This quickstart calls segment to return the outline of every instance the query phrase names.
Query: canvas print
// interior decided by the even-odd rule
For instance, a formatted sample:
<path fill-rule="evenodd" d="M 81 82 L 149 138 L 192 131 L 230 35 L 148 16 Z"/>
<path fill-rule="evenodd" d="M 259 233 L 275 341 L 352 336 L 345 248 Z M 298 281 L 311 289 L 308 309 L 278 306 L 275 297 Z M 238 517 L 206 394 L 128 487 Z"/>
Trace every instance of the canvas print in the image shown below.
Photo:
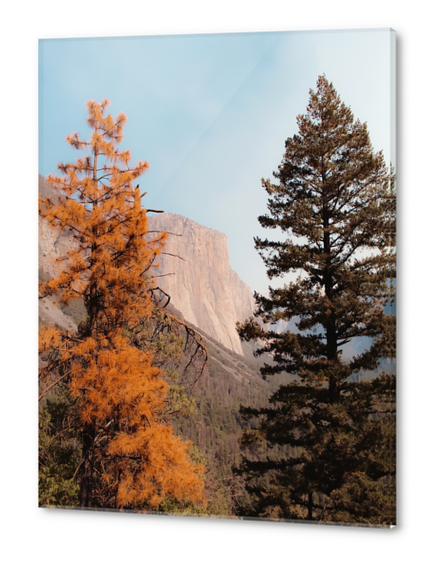
<path fill-rule="evenodd" d="M 395 102 L 395 32 L 390 29 L 62 39 L 41 39 L 39 52 L 39 506 L 49 507 L 335 525 L 391 527 L 396 524 L 396 205 Z"/>

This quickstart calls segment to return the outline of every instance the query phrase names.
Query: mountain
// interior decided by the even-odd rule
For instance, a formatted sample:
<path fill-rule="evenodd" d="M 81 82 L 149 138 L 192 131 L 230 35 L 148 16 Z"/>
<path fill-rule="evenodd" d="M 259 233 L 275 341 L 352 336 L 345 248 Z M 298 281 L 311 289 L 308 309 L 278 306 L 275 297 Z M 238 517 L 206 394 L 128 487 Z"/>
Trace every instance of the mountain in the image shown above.
<path fill-rule="evenodd" d="M 39 219 L 38 246 L 39 274 L 39 281 L 45 281 L 59 272 L 59 264 L 55 261 L 60 257 L 66 255 L 68 251 L 75 249 L 76 245 L 70 231 L 59 232 L 51 229 L 47 221 L 43 219 Z M 39 318 L 43 323 L 56 324 L 65 329 L 73 330 L 77 329 L 76 323 L 85 313 L 82 302 L 73 301 L 71 305 L 67 307 L 58 305 L 55 297 L 49 297 L 39 301 Z M 58 201 L 59 193 L 41 176 L 39 176 L 39 196 L 45 198 L 51 198 L 54 202 Z"/>
<path fill-rule="evenodd" d="M 149 232 L 162 231 L 168 232 L 168 240 L 159 261 L 160 265 L 154 273 L 158 286 L 171 296 L 171 301 L 176 308 L 181 311 L 187 321 L 198 327 L 227 348 L 243 356 L 241 343 L 235 328 L 236 321 L 242 321 L 253 314 L 254 300 L 251 290 L 230 267 L 227 239 L 226 235 L 201 225 L 191 220 L 176 214 L 161 214 L 149 217 Z"/>
<path fill-rule="evenodd" d="M 159 267 L 152 272 L 159 287 L 170 295 L 172 304 L 181 312 L 185 319 L 205 332 L 228 349 L 243 356 L 243 349 L 235 327 L 237 321 L 242 321 L 253 314 L 254 300 L 251 290 L 230 267 L 227 240 L 226 235 L 176 214 L 162 214 L 149 217 L 149 231 L 168 231 L 168 240 L 159 261 Z M 55 260 L 75 248 L 75 242 L 70 232 L 66 231 L 59 233 L 52 230 L 45 220 L 39 220 L 39 265 L 42 275 L 52 276 L 59 270 Z M 40 175 L 39 180 L 39 191 L 41 196 L 57 200 L 58 194 Z M 51 303 L 40 307 L 40 315 L 43 320 L 53 321 Z M 69 327 L 69 320 L 57 314 L 55 321 L 65 327 Z"/>

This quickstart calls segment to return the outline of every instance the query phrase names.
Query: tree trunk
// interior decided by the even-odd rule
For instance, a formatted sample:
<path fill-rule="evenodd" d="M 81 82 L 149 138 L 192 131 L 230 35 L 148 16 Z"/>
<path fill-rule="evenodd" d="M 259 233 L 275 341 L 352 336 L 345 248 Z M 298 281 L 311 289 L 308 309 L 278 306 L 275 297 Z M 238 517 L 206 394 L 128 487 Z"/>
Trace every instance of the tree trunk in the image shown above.
<path fill-rule="evenodd" d="M 80 496 L 80 507 L 91 507 L 92 499 L 92 478 L 94 458 L 94 448 L 95 430 L 93 426 L 85 426 L 83 433 L 83 463 L 81 473 Z"/>
<path fill-rule="evenodd" d="M 326 258 L 326 264 L 323 275 L 325 294 L 331 304 L 333 297 L 333 282 L 331 268 L 331 246 L 329 228 L 329 213 L 326 202 L 323 203 L 323 225 L 324 231 L 323 235 L 324 251 Z M 332 313 L 330 318 L 327 323 L 326 328 L 327 354 L 327 359 L 330 364 L 335 364 L 338 360 L 338 347 L 337 343 L 336 316 Z M 338 398 L 340 382 L 335 378 L 330 376 L 329 383 L 329 388 L 330 402 L 334 403 Z"/>
<path fill-rule="evenodd" d="M 312 492 L 309 492 L 308 495 L 308 503 L 307 507 L 308 509 L 307 520 L 312 520 L 313 518 L 313 496 Z"/>

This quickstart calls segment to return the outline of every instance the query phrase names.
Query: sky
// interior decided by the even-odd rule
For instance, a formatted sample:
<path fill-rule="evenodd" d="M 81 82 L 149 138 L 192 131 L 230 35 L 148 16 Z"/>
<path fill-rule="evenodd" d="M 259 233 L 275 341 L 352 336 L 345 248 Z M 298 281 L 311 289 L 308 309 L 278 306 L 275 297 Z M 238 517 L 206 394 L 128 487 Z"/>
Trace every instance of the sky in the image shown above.
<path fill-rule="evenodd" d="M 231 266 L 254 292 L 266 293 L 269 283 L 274 286 L 290 279 L 269 282 L 262 260 L 254 248 L 253 236 L 269 237 L 273 235 L 260 227 L 256 217 L 266 213 L 267 195 L 261 185 L 261 178 L 270 178 L 282 159 L 285 140 L 297 132 L 296 116 L 306 112 L 310 88 L 315 89 L 318 76 L 324 74 L 334 85 L 343 102 L 351 107 L 355 118 L 367 123 L 374 150 L 383 150 L 388 164 L 395 161 L 394 87 L 392 33 L 390 29 L 241 33 L 71 39 L 45 39 L 39 41 L 39 174 L 57 173 L 57 163 L 74 161 L 79 154 L 64 141 L 68 133 L 77 132 L 84 138 L 88 137 L 86 101 L 109 98 L 111 114 L 125 113 L 128 118 L 121 147 L 130 149 L 133 162 L 146 159 L 151 167 L 139 181 L 141 190 L 149 192 L 143 200 L 144 206 L 179 214 L 227 235 Z"/>

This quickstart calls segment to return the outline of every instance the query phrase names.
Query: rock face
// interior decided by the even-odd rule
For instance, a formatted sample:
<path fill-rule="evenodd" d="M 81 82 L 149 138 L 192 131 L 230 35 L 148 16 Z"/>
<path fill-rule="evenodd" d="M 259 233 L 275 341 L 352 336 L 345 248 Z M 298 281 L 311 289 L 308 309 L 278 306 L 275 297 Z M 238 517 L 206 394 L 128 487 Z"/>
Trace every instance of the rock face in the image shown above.
<path fill-rule="evenodd" d="M 77 246 L 70 232 L 68 231 L 58 232 L 52 229 L 46 220 L 40 219 L 39 222 L 39 264 L 43 271 L 51 276 L 58 274 L 61 269 L 61 264 L 56 263 L 57 258 L 64 256 L 70 251 L 76 250 Z"/>
<path fill-rule="evenodd" d="M 58 274 L 61 269 L 61 264 L 55 262 L 60 257 L 66 255 L 68 251 L 75 250 L 77 246 L 70 231 L 68 230 L 61 232 L 52 229 L 46 220 L 39 218 L 38 246 L 39 260 L 39 266 L 44 272 L 50 276 Z M 42 176 L 39 176 L 39 195 L 43 198 L 51 198 L 56 204 L 59 194 Z"/>
<path fill-rule="evenodd" d="M 216 231 L 176 214 L 162 214 L 149 217 L 149 231 L 168 231 L 169 235 L 167 243 L 163 250 L 164 254 L 160 258 L 160 266 L 154 275 L 165 275 L 156 279 L 158 285 L 171 296 L 172 303 L 183 315 L 185 319 L 207 333 L 226 347 L 243 356 L 241 344 L 235 328 L 236 321 L 241 321 L 253 314 L 254 300 L 250 289 L 230 267 L 226 235 Z"/>
<path fill-rule="evenodd" d="M 149 216 L 149 231 L 167 231 L 170 235 L 159 261 L 161 265 L 153 273 L 159 286 L 171 296 L 171 303 L 188 321 L 234 352 L 243 355 L 241 344 L 235 328 L 236 323 L 252 315 L 254 306 L 254 300 L 250 289 L 230 267 L 226 235 L 196 223 L 179 215 L 171 214 Z M 51 229 L 45 220 L 41 219 L 39 223 L 39 267 L 46 274 L 52 276 L 58 273 L 63 264 L 56 263 L 57 258 L 76 248 L 76 243 L 71 233 L 67 231 L 60 233 Z M 41 176 L 39 187 L 41 196 L 55 199 L 59 196 Z M 43 319 L 52 322 L 53 302 L 41 303 L 40 314 Z M 62 326 L 70 323 L 57 316 L 54 320 Z"/>

